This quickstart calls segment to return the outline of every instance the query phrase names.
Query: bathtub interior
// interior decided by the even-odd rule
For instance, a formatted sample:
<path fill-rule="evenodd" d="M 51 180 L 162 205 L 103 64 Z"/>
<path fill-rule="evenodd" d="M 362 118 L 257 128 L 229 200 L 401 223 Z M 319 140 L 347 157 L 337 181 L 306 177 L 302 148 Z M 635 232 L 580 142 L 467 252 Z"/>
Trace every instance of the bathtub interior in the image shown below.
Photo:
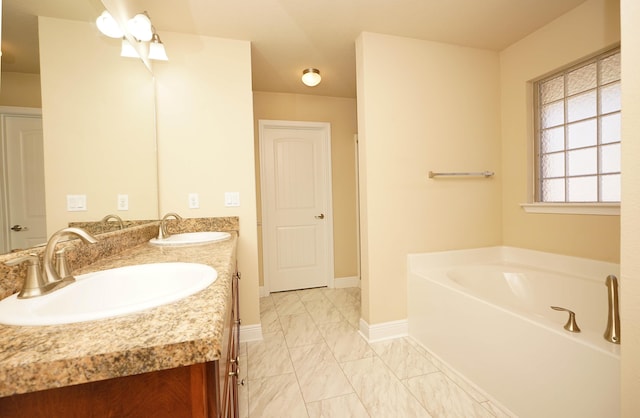
<path fill-rule="evenodd" d="M 480 298 L 514 310 L 544 318 L 560 326 L 564 326 L 568 317 L 567 313 L 551 310 L 551 306 L 563 307 L 576 313 L 576 319 L 583 332 L 601 333 L 605 330 L 607 319 L 607 291 L 603 280 L 566 274 L 528 266 L 505 264 L 498 265 L 461 266 L 450 269 L 444 273 L 454 284 Z"/>
<path fill-rule="evenodd" d="M 606 275 L 619 273 L 618 265 L 505 247 L 493 247 L 481 249 L 410 255 L 408 259 L 409 335 L 458 373 L 480 388 L 505 409 L 523 417 L 549 416 L 584 417 L 617 416 L 619 385 L 619 346 L 606 342 L 602 337 L 606 320 L 606 289 L 603 282 Z M 579 324 L 584 331 L 573 335 L 562 329 L 568 314 L 549 309 L 548 305 L 560 305 L 576 311 Z M 477 282 L 478 266 L 491 284 Z M 575 292 L 575 282 L 580 282 L 581 291 Z M 504 272 L 514 274 L 507 278 Z"/>

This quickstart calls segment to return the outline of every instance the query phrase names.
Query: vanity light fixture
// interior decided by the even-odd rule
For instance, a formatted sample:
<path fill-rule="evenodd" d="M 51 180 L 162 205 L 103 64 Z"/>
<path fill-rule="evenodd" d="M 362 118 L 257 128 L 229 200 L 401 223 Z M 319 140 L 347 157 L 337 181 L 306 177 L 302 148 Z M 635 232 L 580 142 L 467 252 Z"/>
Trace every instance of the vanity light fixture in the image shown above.
<path fill-rule="evenodd" d="M 149 51 L 148 58 L 152 60 L 168 61 L 168 57 L 165 50 L 163 43 L 162 43 L 158 34 L 154 32 L 151 41 L 149 45 Z"/>
<path fill-rule="evenodd" d="M 122 37 L 121 54 L 122 57 L 136 58 L 140 57 L 137 51 L 131 43 L 124 37 Z"/>
<path fill-rule="evenodd" d="M 129 33 L 135 37 L 138 41 L 142 41 L 146 42 L 151 40 L 153 35 L 152 25 L 149 17 L 146 11 L 145 12 L 137 14 L 127 22 L 127 29 Z"/>
<path fill-rule="evenodd" d="M 302 77 L 302 81 L 306 86 L 312 87 L 316 86 L 321 82 L 321 78 L 319 70 L 315 68 L 308 68 L 303 70 Z"/>
<path fill-rule="evenodd" d="M 113 38 L 121 38 L 124 36 L 124 32 L 118 23 L 109 12 L 105 10 L 96 20 L 96 24 L 101 33 L 102 33 L 106 36 Z"/>

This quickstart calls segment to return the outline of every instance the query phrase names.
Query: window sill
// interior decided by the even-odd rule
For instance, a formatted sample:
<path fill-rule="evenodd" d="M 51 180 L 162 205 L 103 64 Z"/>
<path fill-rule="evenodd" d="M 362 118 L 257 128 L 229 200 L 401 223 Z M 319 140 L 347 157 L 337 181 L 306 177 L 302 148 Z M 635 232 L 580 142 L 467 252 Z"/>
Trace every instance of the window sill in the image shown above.
<path fill-rule="evenodd" d="M 563 214 L 591 215 L 620 216 L 620 203 L 527 203 L 520 205 L 526 213 Z"/>

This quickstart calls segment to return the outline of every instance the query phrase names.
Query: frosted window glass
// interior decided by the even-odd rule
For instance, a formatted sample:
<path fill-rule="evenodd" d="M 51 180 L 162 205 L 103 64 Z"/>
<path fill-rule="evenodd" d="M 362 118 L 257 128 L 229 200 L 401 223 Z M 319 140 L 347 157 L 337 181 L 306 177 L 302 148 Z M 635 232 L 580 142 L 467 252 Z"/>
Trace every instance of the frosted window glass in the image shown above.
<path fill-rule="evenodd" d="M 537 152 L 536 195 L 542 202 L 579 202 L 620 201 L 621 144 L 621 50 L 617 48 L 567 69 L 561 70 L 541 81 L 536 82 L 536 112 Z"/>
<path fill-rule="evenodd" d="M 601 83 L 606 84 L 620 79 L 620 52 L 606 58 L 601 61 L 600 72 Z"/>
<path fill-rule="evenodd" d="M 595 63 L 582 67 L 567 74 L 567 91 L 569 95 L 572 95 L 586 91 L 586 90 L 595 89 L 597 85 L 597 64 Z"/>
<path fill-rule="evenodd" d="M 619 202 L 620 200 L 621 189 L 620 182 L 620 174 L 610 175 L 601 176 L 601 201 L 610 202 Z"/>
<path fill-rule="evenodd" d="M 567 182 L 567 193 L 569 202 L 596 202 L 598 199 L 597 176 L 593 176 L 589 177 L 569 178 Z"/>
<path fill-rule="evenodd" d="M 620 112 L 615 114 L 608 115 L 601 118 L 601 143 L 619 142 L 621 139 L 621 116 Z"/>
<path fill-rule="evenodd" d="M 560 177 L 565 175 L 564 168 L 564 153 L 557 153 L 555 154 L 551 154 L 543 155 L 542 159 L 541 172 L 543 178 L 556 177 Z"/>
<path fill-rule="evenodd" d="M 619 81 L 617 83 L 606 86 L 601 89 L 601 106 L 600 113 L 608 113 L 617 111 L 621 110 L 621 86 Z"/>
<path fill-rule="evenodd" d="M 564 105 L 562 101 L 560 102 L 556 102 L 549 104 L 543 106 L 541 112 L 541 128 L 547 128 L 559 125 L 564 123 Z"/>
<path fill-rule="evenodd" d="M 575 123 L 568 125 L 568 141 L 567 148 L 572 149 L 589 146 L 595 146 L 597 143 L 597 123 L 596 119 L 590 119 L 585 121 Z"/>
<path fill-rule="evenodd" d="M 578 95 L 568 99 L 567 103 L 568 111 L 568 122 L 571 122 L 596 116 L 597 110 L 597 95 L 595 90 Z"/>
<path fill-rule="evenodd" d="M 542 131 L 541 142 L 541 149 L 542 153 L 548 153 L 556 151 L 560 151 L 564 149 L 564 126 L 548 129 Z"/>
<path fill-rule="evenodd" d="M 550 102 L 562 99 L 564 96 L 564 78 L 565 77 L 561 76 L 545 82 L 540 85 L 540 89 L 541 103 L 544 104 L 550 103 Z"/>
<path fill-rule="evenodd" d="M 601 161 L 600 160 L 601 168 L 601 173 L 615 173 L 620 172 L 620 162 L 621 158 L 620 151 L 620 142 L 615 144 L 607 145 L 601 147 L 600 155 Z"/>
<path fill-rule="evenodd" d="M 597 148 L 595 147 L 567 152 L 567 176 L 575 176 L 593 174 L 597 174 Z"/>
<path fill-rule="evenodd" d="M 565 182 L 564 178 L 558 179 L 543 180 L 542 185 L 542 201 L 549 202 L 560 202 L 565 200 Z"/>

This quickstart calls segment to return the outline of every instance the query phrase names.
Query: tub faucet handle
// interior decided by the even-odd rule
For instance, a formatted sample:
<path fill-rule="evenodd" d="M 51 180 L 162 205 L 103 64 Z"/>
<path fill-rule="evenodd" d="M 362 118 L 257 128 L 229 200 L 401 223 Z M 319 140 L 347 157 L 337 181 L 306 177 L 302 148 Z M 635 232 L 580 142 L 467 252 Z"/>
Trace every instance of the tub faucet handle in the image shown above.
<path fill-rule="evenodd" d="M 549 307 L 557 311 L 564 311 L 569 313 L 569 317 L 566 324 L 564 325 L 564 329 L 571 332 L 577 333 L 581 332 L 581 331 L 577 324 L 575 317 L 575 313 L 572 311 L 568 309 L 562 307 L 554 306 Z"/>

